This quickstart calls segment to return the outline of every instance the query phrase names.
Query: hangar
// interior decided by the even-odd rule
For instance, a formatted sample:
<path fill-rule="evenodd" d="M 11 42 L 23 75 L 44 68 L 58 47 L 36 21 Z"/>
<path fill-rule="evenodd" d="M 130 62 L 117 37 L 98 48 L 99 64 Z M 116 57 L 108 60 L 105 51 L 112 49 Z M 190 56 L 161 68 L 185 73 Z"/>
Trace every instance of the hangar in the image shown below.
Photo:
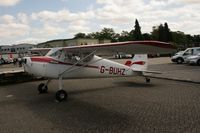
<path fill-rule="evenodd" d="M 47 48 L 60 47 L 75 46 L 84 45 L 99 44 L 106 43 L 110 43 L 111 41 L 106 39 L 106 40 L 91 39 L 85 38 L 74 38 L 70 39 L 61 39 L 53 40 L 37 44 L 37 47 L 40 48 Z"/>

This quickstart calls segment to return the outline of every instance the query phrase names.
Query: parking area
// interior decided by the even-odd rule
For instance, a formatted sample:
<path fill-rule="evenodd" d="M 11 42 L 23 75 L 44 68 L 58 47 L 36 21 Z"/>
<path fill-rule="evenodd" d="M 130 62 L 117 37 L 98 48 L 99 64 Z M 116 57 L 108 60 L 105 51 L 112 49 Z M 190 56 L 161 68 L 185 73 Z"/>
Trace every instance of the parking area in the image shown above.
<path fill-rule="evenodd" d="M 199 102 L 200 100 L 199 94 L 200 96 L 199 84 L 194 84 L 163 80 L 153 79 L 151 84 L 145 84 L 143 78 L 119 78 L 115 79 L 100 79 L 65 80 L 65 89 L 69 94 L 69 101 L 58 103 L 54 101 L 54 96 L 57 89 L 57 81 L 52 82 L 49 87 L 49 93 L 47 94 L 39 95 L 36 90 L 37 86 L 40 82 L 31 82 L 13 85 L 3 86 L 0 87 L 0 126 L 0 133 L 15 132 L 59 132 L 57 133 L 66 132 L 199 132 L 200 128 L 199 124 L 200 120 L 200 114 L 199 116 L 200 106 Z"/>
<path fill-rule="evenodd" d="M 152 74 L 151 76 L 159 78 L 170 79 L 179 81 L 190 82 L 199 83 L 200 85 L 200 66 L 194 65 L 183 64 L 169 63 L 167 63 L 165 64 L 150 65 L 149 67 L 149 70 L 158 71 L 162 72 L 162 74 Z"/>
<path fill-rule="evenodd" d="M 182 64 L 173 63 L 171 62 L 171 58 L 167 57 L 163 57 L 159 58 L 150 58 L 148 59 L 148 63 L 149 65 L 148 70 L 153 71 L 157 71 L 162 73 L 160 74 L 145 74 L 155 78 L 159 78 L 173 80 L 188 82 L 200 83 L 200 66 L 196 65 Z M 121 63 L 122 63 L 126 62 L 126 60 L 114 60 Z"/>
<path fill-rule="evenodd" d="M 0 86 L 0 132 L 3 133 L 13 132 L 18 133 L 36 133 L 42 133 L 46 132 L 50 133 L 83 132 L 120 132 L 118 133 L 125 132 L 146 132 L 150 133 L 159 132 L 174 132 L 172 133 L 183 132 L 196 133 L 200 132 L 200 102 L 200 89 L 199 84 L 154 78 L 153 77 L 150 84 L 146 84 L 144 77 L 131 77 L 123 78 L 86 79 L 72 80 L 64 80 L 64 89 L 69 93 L 69 100 L 61 103 L 55 102 L 54 98 L 58 87 L 58 81 L 54 80 L 49 85 L 49 90 L 47 94 L 38 94 L 37 87 L 42 81 L 29 82 L 23 83 Z M 166 63 L 155 63 L 156 58 L 150 65 L 150 70 L 159 70 L 165 73 L 172 71 L 171 75 L 175 74 L 179 76 L 188 70 L 192 70 L 184 74 L 190 78 L 195 77 L 195 80 L 199 78 L 199 66 L 192 66 L 172 64 L 164 61 Z M 189 72 L 194 73 L 189 75 L 188 74 Z"/>

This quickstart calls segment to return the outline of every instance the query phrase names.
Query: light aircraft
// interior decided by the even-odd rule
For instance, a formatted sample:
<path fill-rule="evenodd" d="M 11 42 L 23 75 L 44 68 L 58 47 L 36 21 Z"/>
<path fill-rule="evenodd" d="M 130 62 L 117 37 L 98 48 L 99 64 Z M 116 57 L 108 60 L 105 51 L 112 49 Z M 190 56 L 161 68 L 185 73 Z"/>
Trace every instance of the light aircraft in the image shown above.
<path fill-rule="evenodd" d="M 171 44 L 157 41 L 130 41 L 126 42 L 122 42 L 102 44 L 88 45 L 75 46 L 63 47 L 47 49 L 33 49 L 32 51 L 41 50 L 39 51 L 45 50 L 49 52 L 44 56 L 23 57 L 23 64 L 24 70 L 30 74 L 37 76 L 49 78 L 45 83 L 41 83 L 38 87 L 39 93 L 46 93 L 48 89 L 48 85 L 52 79 L 58 79 L 59 81 L 58 90 L 55 96 L 56 100 L 60 102 L 66 100 L 68 96 L 66 91 L 63 90 L 63 85 L 62 80 L 65 79 L 93 78 L 123 77 L 134 76 L 143 76 L 146 78 L 146 82 L 149 83 L 150 79 L 144 76 L 144 73 L 158 73 L 156 72 L 146 70 L 148 65 L 147 58 L 147 54 L 160 53 L 168 54 L 177 51 Z M 135 54 L 132 60 L 128 60 L 125 64 L 121 64 L 101 57 L 96 55 L 113 55 L 119 52 L 130 54 Z"/>

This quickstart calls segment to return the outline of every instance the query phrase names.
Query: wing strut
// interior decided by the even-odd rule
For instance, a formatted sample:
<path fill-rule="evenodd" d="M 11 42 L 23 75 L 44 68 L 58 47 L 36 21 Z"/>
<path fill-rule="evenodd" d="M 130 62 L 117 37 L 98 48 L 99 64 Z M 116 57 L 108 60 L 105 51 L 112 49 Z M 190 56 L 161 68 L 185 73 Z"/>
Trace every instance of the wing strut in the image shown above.
<path fill-rule="evenodd" d="M 80 60 L 75 63 L 69 68 L 64 71 L 58 75 L 60 77 L 66 72 L 70 71 L 71 69 L 82 61 L 86 59 L 97 51 L 98 50 L 95 50 Z"/>

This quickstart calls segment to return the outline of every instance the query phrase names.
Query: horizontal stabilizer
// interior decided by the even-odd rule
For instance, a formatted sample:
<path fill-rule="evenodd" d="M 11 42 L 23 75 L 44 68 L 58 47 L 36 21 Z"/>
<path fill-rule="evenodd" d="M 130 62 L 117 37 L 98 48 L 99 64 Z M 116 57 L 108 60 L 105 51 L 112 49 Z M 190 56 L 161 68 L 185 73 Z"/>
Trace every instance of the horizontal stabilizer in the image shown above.
<path fill-rule="evenodd" d="M 148 73 L 155 74 L 162 74 L 162 72 L 156 71 L 150 71 L 146 70 L 142 71 L 133 70 L 136 72 Z"/>

